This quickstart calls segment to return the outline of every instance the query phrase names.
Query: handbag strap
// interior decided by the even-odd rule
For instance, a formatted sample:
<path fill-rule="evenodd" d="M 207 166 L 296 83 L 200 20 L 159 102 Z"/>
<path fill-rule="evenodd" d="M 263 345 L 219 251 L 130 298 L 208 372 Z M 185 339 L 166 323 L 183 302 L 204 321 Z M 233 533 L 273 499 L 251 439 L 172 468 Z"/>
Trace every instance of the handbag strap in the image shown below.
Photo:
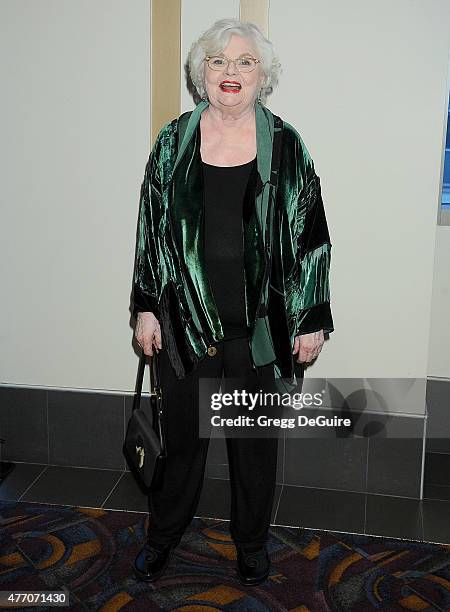
<path fill-rule="evenodd" d="M 145 354 L 143 350 L 142 351 L 139 362 L 136 381 L 134 398 L 133 399 L 133 405 L 132 410 L 138 409 L 140 404 L 142 389 L 143 380 L 147 356 Z"/>
<path fill-rule="evenodd" d="M 155 348 L 153 352 L 153 357 L 151 358 L 150 371 L 150 394 L 161 394 L 160 384 L 159 363 L 159 355 Z"/>
<path fill-rule="evenodd" d="M 135 392 L 133 400 L 133 405 L 132 410 L 139 409 L 142 392 L 143 379 L 147 360 L 147 356 L 142 349 L 139 362 L 135 388 Z M 155 348 L 153 355 L 150 359 L 150 393 L 160 393 L 159 357 Z"/>

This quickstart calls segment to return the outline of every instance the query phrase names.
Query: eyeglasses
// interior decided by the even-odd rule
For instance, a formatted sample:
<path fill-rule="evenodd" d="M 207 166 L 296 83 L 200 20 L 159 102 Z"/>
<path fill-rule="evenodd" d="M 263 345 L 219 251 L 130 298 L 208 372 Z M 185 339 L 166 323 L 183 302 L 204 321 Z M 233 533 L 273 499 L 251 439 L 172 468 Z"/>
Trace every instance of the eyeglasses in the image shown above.
<path fill-rule="evenodd" d="M 261 60 L 254 58 L 250 56 L 242 56 L 233 60 L 225 57 L 226 56 L 206 56 L 204 61 L 206 61 L 209 67 L 213 70 L 221 71 L 225 68 L 228 68 L 230 62 L 234 62 L 235 65 L 239 72 L 250 72 L 255 69 L 257 64 L 261 62 Z"/>

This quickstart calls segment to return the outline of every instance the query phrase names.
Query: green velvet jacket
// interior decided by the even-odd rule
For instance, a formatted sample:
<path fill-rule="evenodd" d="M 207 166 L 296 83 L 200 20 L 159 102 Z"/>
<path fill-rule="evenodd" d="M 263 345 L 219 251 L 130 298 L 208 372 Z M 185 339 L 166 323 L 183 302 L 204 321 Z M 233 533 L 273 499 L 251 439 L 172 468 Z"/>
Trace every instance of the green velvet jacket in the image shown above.
<path fill-rule="evenodd" d="M 321 194 L 320 181 L 314 169 L 314 164 L 302 139 L 294 128 L 257 101 L 255 105 L 257 148 L 257 160 L 246 190 L 243 218 L 245 297 L 249 344 L 254 368 L 272 363 L 277 378 L 288 384 L 296 382 L 297 355 L 292 355 L 295 336 L 323 329 L 328 334 L 334 330 L 330 304 L 329 275 L 331 244 Z M 148 160 L 141 189 L 133 281 L 133 314 L 151 310 L 160 321 L 163 342 L 177 377 L 184 378 L 207 354 L 207 348 L 224 338 L 221 323 L 204 267 L 203 236 L 203 179 L 200 151 L 200 115 L 210 103 L 203 99 L 195 109 L 166 124 L 159 133 Z"/>

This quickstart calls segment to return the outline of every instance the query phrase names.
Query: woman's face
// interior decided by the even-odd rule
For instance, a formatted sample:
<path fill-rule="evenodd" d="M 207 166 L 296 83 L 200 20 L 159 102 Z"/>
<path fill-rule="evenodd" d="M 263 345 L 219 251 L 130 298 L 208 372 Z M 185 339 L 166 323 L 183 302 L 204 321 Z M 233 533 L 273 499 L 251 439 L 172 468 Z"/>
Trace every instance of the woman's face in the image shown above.
<path fill-rule="evenodd" d="M 229 62 L 227 67 L 217 70 L 211 69 L 205 61 L 204 64 L 205 88 L 211 105 L 222 110 L 228 109 L 234 112 L 240 112 L 253 105 L 259 93 L 265 78 L 260 62 L 256 64 L 256 68 L 250 72 L 240 73 L 234 62 Z M 257 59 L 261 59 L 258 54 L 250 39 L 236 35 L 232 35 L 228 44 L 221 54 L 230 59 L 236 59 L 243 55 L 249 55 Z M 227 80 L 241 86 L 227 89 L 226 84 Z"/>

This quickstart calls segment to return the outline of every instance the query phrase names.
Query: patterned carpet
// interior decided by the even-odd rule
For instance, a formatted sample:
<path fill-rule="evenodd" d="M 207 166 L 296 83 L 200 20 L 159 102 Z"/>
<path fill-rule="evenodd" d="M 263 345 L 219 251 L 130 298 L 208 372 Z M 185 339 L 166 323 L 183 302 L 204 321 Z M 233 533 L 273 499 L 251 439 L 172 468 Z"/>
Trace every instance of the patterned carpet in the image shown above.
<path fill-rule="evenodd" d="M 247 611 L 282 611 L 299 612 L 391 610 L 450 611 L 450 546 L 298 528 L 271 527 L 268 547 L 272 562 L 271 576 L 257 587 L 242 587 L 235 574 L 236 551 L 228 530 L 229 522 L 217 519 L 194 519 L 174 553 L 166 573 L 156 583 L 148 584 L 134 580 L 131 565 L 145 539 L 148 518 L 147 514 L 10 501 L 0 503 L 0 591 L 37 590 L 41 591 L 68 590 L 70 605 L 63 610 L 138 611 L 176 610 L 180 612 Z M 22 610 L 53 610 L 55 607 L 28 607 Z"/>

